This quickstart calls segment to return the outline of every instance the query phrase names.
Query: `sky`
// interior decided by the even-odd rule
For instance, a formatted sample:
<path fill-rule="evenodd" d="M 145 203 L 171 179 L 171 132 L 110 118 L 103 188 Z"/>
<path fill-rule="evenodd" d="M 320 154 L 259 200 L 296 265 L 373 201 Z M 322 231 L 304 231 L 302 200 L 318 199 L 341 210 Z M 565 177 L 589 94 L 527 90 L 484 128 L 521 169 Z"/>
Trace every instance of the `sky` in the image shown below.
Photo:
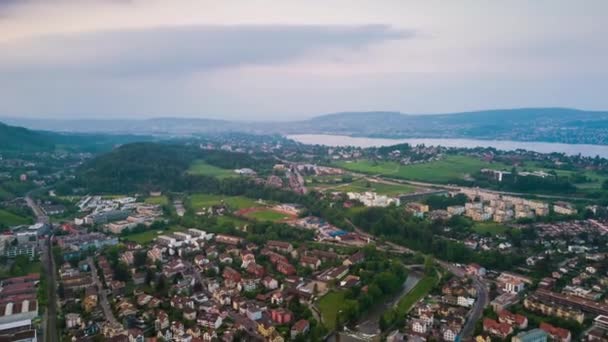
<path fill-rule="evenodd" d="M 118 118 L 191 117 L 250 120 L 296 120 L 333 112 L 381 110 L 415 114 L 441 113 L 500 108 L 539 107 L 568 107 L 593 110 L 608 110 L 608 24 L 608 1 L 520 0 L 501 1 L 377 0 L 215 0 L 0 0 L 0 117 L 67 118 Z"/>

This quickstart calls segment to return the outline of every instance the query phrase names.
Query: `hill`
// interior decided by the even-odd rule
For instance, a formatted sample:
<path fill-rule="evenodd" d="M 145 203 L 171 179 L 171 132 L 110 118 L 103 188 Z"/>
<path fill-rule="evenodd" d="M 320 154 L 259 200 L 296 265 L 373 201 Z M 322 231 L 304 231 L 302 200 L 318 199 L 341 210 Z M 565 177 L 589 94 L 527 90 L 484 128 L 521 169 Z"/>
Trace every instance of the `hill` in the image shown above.
<path fill-rule="evenodd" d="M 74 185 L 83 187 L 92 192 L 107 193 L 145 192 L 153 190 L 160 190 L 185 191 L 195 188 L 215 192 L 221 184 L 214 175 L 193 175 L 187 172 L 194 163 L 202 161 L 216 167 L 229 170 L 247 167 L 262 170 L 271 168 L 273 164 L 273 159 L 263 156 L 253 157 L 247 154 L 215 150 L 201 150 L 199 147 L 164 143 L 144 143 L 126 144 L 99 156 L 81 166 L 77 173 L 77 178 Z"/>
<path fill-rule="evenodd" d="M 49 135 L 34 131 L 21 127 L 10 126 L 0 122 L 0 146 L 2 151 L 50 151 L 55 148 L 55 144 L 53 140 Z"/>
<path fill-rule="evenodd" d="M 163 118 L 140 120 L 37 120 L 12 118 L 9 122 L 34 128 L 67 131 L 136 134 L 173 135 L 186 135 L 204 133 L 238 132 L 260 134 L 338 134 L 356 136 L 396 138 L 465 138 L 528 141 L 540 141 L 570 143 L 608 144 L 608 111 L 588 111 L 564 108 L 520 108 L 437 114 L 404 114 L 397 112 L 380 111 L 374 112 L 347 112 L 324 115 L 305 120 L 286 122 L 255 122 L 216 120 L 197 118 Z"/>

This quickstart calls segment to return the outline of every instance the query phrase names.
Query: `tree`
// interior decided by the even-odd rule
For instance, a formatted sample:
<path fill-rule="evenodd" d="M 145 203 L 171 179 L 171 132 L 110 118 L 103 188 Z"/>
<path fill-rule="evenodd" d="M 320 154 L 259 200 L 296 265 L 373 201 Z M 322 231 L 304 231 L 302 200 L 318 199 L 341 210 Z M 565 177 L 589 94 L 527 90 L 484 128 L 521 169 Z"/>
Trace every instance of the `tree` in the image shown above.
<path fill-rule="evenodd" d="M 428 275 L 432 275 L 432 274 L 434 271 L 434 259 L 432 256 L 428 255 L 425 258 L 424 262 L 424 266 L 425 274 Z"/>
<path fill-rule="evenodd" d="M 138 268 L 143 266 L 146 265 L 147 261 L 147 255 L 145 251 L 137 251 L 134 255 L 134 266 Z"/>

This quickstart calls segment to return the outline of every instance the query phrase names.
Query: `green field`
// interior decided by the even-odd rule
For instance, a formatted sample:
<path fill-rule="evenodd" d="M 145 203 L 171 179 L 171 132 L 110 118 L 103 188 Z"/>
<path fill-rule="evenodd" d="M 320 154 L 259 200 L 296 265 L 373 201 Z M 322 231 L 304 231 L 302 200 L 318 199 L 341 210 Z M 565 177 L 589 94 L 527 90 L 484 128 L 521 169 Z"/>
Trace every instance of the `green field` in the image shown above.
<path fill-rule="evenodd" d="M 325 190 L 331 191 L 350 192 L 364 192 L 368 191 L 375 192 L 379 194 L 391 196 L 395 196 L 401 194 L 416 192 L 418 190 L 413 186 L 405 184 L 388 184 L 369 181 L 369 182 L 363 179 L 360 179 L 348 184 L 332 187 Z"/>
<path fill-rule="evenodd" d="M 226 215 L 217 217 L 217 222 L 220 226 L 224 224 L 229 223 L 235 226 L 236 227 L 241 227 L 247 224 L 248 224 L 248 222 L 242 219 L 233 216 L 229 216 Z"/>
<path fill-rule="evenodd" d="M 503 234 L 510 229 L 506 226 L 502 224 L 493 222 L 476 222 L 472 227 L 473 230 L 479 234 L 483 234 L 487 233 L 494 234 Z"/>
<path fill-rule="evenodd" d="M 506 169 L 509 167 L 501 163 L 490 163 L 476 158 L 465 156 L 458 156 L 450 155 L 443 159 L 427 163 L 408 165 L 403 165 L 390 161 L 386 161 L 376 162 L 368 160 L 363 160 L 352 162 L 340 162 L 336 163 L 338 166 L 351 171 L 419 181 L 428 182 L 447 183 L 451 181 L 465 179 L 465 175 L 471 175 L 477 172 L 483 168 Z"/>
<path fill-rule="evenodd" d="M 280 212 L 275 211 L 270 209 L 262 209 L 264 210 L 255 211 L 248 214 L 246 216 L 253 219 L 263 221 L 268 221 L 275 222 L 287 219 L 289 218 L 289 216 Z"/>
<path fill-rule="evenodd" d="M 186 228 L 178 226 L 174 226 L 166 230 L 150 230 L 138 233 L 127 235 L 120 238 L 122 239 L 138 243 L 144 245 L 150 243 L 157 236 L 174 232 L 185 231 Z"/>
<path fill-rule="evenodd" d="M 157 196 L 153 197 L 149 197 L 145 199 L 145 203 L 149 204 L 158 205 L 167 205 L 169 202 L 168 198 L 165 196 Z"/>
<path fill-rule="evenodd" d="M 33 221 L 29 218 L 17 215 L 13 213 L 3 209 L 0 209 L 0 223 L 1 223 L 8 226 L 12 226 L 28 224 L 32 222 Z"/>
<path fill-rule="evenodd" d="M 196 160 L 190 167 L 187 172 L 194 175 L 203 175 L 221 178 L 237 176 L 235 172 L 232 170 L 220 168 L 209 164 L 201 160 Z"/>
<path fill-rule="evenodd" d="M 232 209 L 237 210 L 253 207 L 257 207 L 261 206 L 254 200 L 243 196 L 227 196 L 204 194 L 195 194 L 189 197 L 190 205 L 196 210 L 208 207 L 222 203 L 222 201 Z"/>
<path fill-rule="evenodd" d="M 343 291 L 333 291 L 322 297 L 318 302 L 317 306 L 321 313 L 323 320 L 324 325 L 330 330 L 332 330 L 335 328 L 336 320 L 337 315 L 340 310 L 344 310 L 352 306 L 357 306 L 357 300 L 348 300 L 344 298 L 345 292 Z"/>
<path fill-rule="evenodd" d="M 417 302 L 428 294 L 438 281 L 437 277 L 433 276 L 426 276 L 420 280 L 412 290 L 399 300 L 397 307 L 397 311 L 400 317 L 406 315 L 412 307 Z"/>

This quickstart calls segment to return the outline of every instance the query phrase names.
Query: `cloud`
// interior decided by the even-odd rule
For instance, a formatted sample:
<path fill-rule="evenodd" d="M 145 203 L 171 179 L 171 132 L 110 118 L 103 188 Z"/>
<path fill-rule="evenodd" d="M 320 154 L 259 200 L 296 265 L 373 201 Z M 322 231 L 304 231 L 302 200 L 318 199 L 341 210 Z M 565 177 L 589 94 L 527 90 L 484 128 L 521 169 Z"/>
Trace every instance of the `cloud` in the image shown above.
<path fill-rule="evenodd" d="M 1 44 L 0 50 L 8 52 L 0 56 L 0 72 L 21 74 L 42 73 L 61 73 L 126 75 L 177 74 L 252 65 L 268 65 L 281 64 L 330 51 L 339 51 L 340 58 L 385 41 L 415 38 L 415 31 L 398 30 L 386 25 L 335 26 L 309 25 L 233 25 L 229 26 L 196 26 L 162 27 L 133 30 L 123 30 L 37 37 L 23 41 Z"/>

